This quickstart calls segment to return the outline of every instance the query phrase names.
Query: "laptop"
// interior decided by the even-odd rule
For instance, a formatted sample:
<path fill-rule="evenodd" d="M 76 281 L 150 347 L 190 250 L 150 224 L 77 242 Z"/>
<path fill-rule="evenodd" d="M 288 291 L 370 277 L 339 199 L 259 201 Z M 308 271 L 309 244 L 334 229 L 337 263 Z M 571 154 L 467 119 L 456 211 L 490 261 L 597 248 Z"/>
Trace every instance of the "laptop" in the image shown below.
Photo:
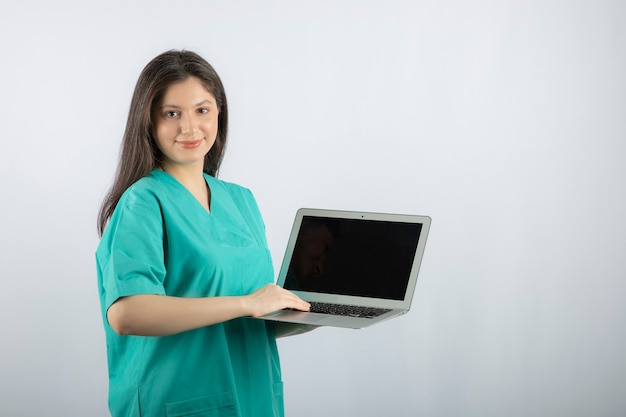
<path fill-rule="evenodd" d="M 410 307 L 431 223 L 430 217 L 426 216 L 301 208 L 297 212 L 276 284 L 293 292 L 311 304 L 311 311 L 282 310 L 266 315 L 262 319 L 282 322 L 351 328 L 361 328 L 405 314 Z"/>

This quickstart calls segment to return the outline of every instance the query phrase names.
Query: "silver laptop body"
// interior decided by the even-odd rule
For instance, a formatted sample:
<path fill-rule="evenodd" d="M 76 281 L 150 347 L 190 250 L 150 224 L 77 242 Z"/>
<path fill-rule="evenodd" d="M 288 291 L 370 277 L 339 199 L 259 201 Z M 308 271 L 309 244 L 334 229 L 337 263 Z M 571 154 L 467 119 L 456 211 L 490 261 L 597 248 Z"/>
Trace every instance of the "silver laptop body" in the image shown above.
<path fill-rule="evenodd" d="M 277 284 L 291 291 L 312 304 L 312 309 L 326 310 L 337 305 L 344 306 L 342 312 L 303 312 L 291 310 L 282 310 L 266 315 L 262 319 L 283 322 L 351 328 L 362 328 L 406 313 L 410 307 L 431 222 L 430 217 L 426 216 L 330 210 L 302 208 L 297 212 L 278 278 Z"/>

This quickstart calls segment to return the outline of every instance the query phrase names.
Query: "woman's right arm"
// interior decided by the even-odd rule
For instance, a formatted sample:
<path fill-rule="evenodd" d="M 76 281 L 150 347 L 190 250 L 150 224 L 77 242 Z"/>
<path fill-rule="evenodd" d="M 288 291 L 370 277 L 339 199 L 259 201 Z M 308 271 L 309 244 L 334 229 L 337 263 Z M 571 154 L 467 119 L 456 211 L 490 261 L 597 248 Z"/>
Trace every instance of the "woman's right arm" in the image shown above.
<path fill-rule="evenodd" d="M 162 336 L 174 334 L 246 316 L 257 317 L 285 308 L 291 308 L 299 310 L 308 311 L 310 307 L 308 303 L 302 300 L 294 294 L 274 284 L 269 284 L 250 294 L 245 296 L 222 297 L 188 298 L 146 294 L 129 296 L 120 298 L 111 305 L 107 311 L 107 320 L 115 332 L 120 335 Z"/>

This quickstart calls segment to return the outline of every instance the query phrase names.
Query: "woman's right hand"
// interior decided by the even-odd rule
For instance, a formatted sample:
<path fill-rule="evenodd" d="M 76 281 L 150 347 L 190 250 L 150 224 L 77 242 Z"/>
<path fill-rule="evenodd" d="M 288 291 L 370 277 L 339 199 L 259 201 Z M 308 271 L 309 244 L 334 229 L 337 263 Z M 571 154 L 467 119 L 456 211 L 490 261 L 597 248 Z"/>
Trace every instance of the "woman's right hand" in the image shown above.
<path fill-rule="evenodd" d="M 309 303 L 301 299 L 293 293 L 285 289 L 274 284 L 268 284 L 245 297 L 250 312 L 249 316 L 258 317 L 280 310 L 287 308 L 304 311 L 309 311 L 310 307 Z"/>

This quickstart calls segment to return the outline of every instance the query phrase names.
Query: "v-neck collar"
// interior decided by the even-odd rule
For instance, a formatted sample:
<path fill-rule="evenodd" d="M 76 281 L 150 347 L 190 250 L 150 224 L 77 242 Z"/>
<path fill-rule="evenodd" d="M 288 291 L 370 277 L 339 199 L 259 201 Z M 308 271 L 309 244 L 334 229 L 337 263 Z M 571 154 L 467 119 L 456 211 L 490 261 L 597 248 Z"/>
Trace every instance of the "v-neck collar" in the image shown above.
<path fill-rule="evenodd" d="M 196 207 L 206 215 L 210 217 L 213 213 L 215 208 L 215 189 L 218 187 L 212 187 L 211 183 L 213 179 L 210 175 L 203 173 L 203 176 L 210 196 L 209 211 L 207 211 L 191 192 L 179 181 L 172 175 L 160 169 L 155 169 L 152 173 L 153 175 L 160 176 L 165 179 L 176 187 L 182 190 L 187 199 L 189 199 L 193 201 L 192 205 Z"/>
<path fill-rule="evenodd" d="M 182 210 L 188 214 L 184 216 L 198 221 L 197 226 L 199 230 L 206 230 L 206 226 L 210 228 L 212 234 L 222 236 L 229 236 L 228 239 L 232 239 L 237 235 L 236 242 L 253 242 L 257 245 L 262 246 L 264 241 L 263 234 L 259 235 L 251 224 L 245 209 L 242 213 L 242 208 L 236 202 L 241 202 L 245 207 L 243 195 L 235 199 L 227 184 L 206 173 L 202 174 L 212 194 L 210 212 L 204 208 L 186 187 L 170 174 L 160 170 L 155 170 L 151 175 L 156 179 L 161 181 L 165 188 L 169 188 L 167 194 L 170 200 Z M 232 228 L 233 224 L 241 226 Z"/>

